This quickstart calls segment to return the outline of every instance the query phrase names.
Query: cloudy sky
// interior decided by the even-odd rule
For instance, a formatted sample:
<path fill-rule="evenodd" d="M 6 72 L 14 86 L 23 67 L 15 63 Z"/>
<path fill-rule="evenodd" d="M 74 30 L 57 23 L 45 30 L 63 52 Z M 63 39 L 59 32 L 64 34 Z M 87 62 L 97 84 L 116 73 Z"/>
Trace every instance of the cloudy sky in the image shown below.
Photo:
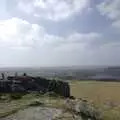
<path fill-rule="evenodd" d="M 120 19 L 120 0 L 0 0 L 0 61 L 0 67 L 17 66 L 57 66 L 90 65 L 120 65 Z"/>

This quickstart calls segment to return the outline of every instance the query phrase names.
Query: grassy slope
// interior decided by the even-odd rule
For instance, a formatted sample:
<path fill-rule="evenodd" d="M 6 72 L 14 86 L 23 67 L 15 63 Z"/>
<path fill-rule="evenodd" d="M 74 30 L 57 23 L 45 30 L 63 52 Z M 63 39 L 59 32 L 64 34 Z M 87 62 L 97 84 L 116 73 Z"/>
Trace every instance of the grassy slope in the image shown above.
<path fill-rule="evenodd" d="M 44 95 L 36 96 L 36 94 L 28 94 L 22 97 L 22 98 L 18 100 L 4 101 L 0 101 L 0 118 L 3 117 L 7 116 L 16 112 L 22 109 L 24 109 L 28 107 L 32 104 L 34 104 L 34 102 L 38 101 L 42 103 L 44 103 L 42 104 L 46 107 L 51 107 L 58 108 L 56 107 L 60 108 L 63 107 L 64 100 L 62 98 L 58 97 L 57 98 L 51 97 Z"/>

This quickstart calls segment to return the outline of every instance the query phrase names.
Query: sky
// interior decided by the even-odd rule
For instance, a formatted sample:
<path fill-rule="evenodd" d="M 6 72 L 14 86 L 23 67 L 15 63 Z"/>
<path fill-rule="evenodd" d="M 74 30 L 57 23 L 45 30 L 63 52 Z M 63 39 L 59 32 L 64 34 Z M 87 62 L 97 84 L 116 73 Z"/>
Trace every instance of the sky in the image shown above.
<path fill-rule="evenodd" d="M 36 67 L 59 66 L 96 65 L 120 65 L 120 54 L 119 56 L 120 48 L 120 0 L 0 0 L 0 67 Z"/>

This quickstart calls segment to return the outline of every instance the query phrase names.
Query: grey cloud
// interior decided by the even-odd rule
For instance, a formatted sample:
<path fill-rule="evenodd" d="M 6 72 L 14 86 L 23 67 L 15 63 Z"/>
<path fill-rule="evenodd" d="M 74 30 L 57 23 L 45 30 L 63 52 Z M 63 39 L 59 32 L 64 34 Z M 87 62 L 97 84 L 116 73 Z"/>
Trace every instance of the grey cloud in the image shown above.
<path fill-rule="evenodd" d="M 0 21 L 0 46 L 1 50 L 0 53 L 2 58 L 0 62 L 3 65 L 11 65 L 18 66 L 16 65 L 23 66 L 47 66 L 52 65 L 50 66 L 57 65 L 78 65 L 99 64 L 104 64 L 102 63 L 111 64 L 115 64 L 113 59 L 116 59 L 116 65 L 120 59 L 117 54 L 115 55 L 116 52 L 120 50 L 120 46 L 119 48 L 120 43 L 119 41 L 115 42 L 112 40 L 106 40 L 106 39 L 102 34 L 98 33 L 91 32 L 89 33 L 81 33 L 75 32 L 66 36 L 66 37 L 61 36 L 57 36 L 49 34 L 46 32 L 45 28 L 37 24 L 32 24 L 27 21 L 23 20 L 19 18 L 11 18 L 13 19 L 4 20 Z"/>
<path fill-rule="evenodd" d="M 62 0 L 58 1 L 60 0 L 28 0 L 30 1 L 26 0 L 18 0 L 20 1 L 16 0 L 16 1 L 14 0 L 16 4 L 16 7 L 14 9 L 18 11 L 23 13 L 24 14 L 39 18 L 50 19 L 48 20 L 58 21 L 63 20 L 67 18 L 72 16 L 77 13 L 81 14 L 82 13 L 84 9 L 89 8 L 90 4 L 90 0 Z"/>
<path fill-rule="evenodd" d="M 97 7 L 101 14 L 106 16 L 111 20 L 113 21 L 112 26 L 117 27 L 115 28 L 120 28 L 120 21 L 119 23 L 120 19 L 120 0 L 107 0 L 103 2 L 97 6 Z"/>

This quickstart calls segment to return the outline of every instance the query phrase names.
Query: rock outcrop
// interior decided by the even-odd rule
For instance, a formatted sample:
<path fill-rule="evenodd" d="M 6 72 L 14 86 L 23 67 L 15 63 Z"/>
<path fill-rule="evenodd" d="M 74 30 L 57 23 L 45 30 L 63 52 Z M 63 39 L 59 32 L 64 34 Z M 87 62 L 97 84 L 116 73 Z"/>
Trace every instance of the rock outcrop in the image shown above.
<path fill-rule="evenodd" d="M 65 104 L 66 109 L 69 111 L 72 111 L 70 112 L 74 115 L 72 116 L 76 115 L 80 116 L 84 119 L 95 120 L 103 120 L 103 115 L 101 111 L 102 110 L 100 110 L 96 108 L 95 107 L 94 105 L 85 100 L 79 99 L 72 100 L 70 99 L 66 99 Z"/>

